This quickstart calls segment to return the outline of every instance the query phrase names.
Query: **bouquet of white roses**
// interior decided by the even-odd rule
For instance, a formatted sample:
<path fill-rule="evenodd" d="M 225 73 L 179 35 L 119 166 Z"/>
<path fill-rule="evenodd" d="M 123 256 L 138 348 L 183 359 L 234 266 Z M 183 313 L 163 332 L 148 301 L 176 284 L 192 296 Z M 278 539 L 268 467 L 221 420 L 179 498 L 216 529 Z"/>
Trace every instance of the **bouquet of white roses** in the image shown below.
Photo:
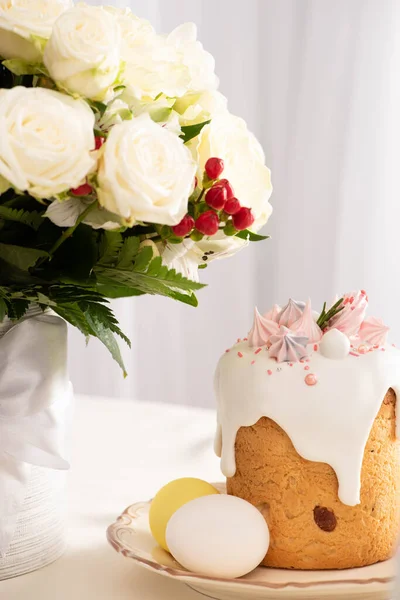
<path fill-rule="evenodd" d="M 225 98 L 218 92 L 213 59 L 196 39 L 196 26 L 185 23 L 168 35 L 158 35 L 150 24 L 124 9 L 73 4 L 72 0 L 0 0 L 0 318 L 20 319 L 31 302 L 53 310 L 88 336 L 98 336 L 123 368 L 114 333 L 123 337 L 106 299 L 158 293 L 196 306 L 195 291 L 201 287 L 197 272 L 215 258 L 228 257 L 251 241 L 265 238 L 256 233 L 266 222 L 270 214 L 271 181 L 261 146 L 247 128 L 244 121 L 228 112 Z"/>

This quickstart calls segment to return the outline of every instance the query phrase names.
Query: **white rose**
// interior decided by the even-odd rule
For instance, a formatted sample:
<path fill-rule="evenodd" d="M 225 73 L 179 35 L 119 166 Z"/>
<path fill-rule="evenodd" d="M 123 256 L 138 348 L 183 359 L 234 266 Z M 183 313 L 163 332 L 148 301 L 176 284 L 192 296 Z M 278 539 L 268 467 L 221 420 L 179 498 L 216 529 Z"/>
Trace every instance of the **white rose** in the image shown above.
<path fill-rule="evenodd" d="M 69 91 L 90 99 L 103 100 L 106 96 L 117 77 L 120 67 L 120 31 L 117 22 L 111 18 L 109 13 L 101 7 L 79 5 L 62 14 L 56 21 L 51 35 L 44 52 L 44 62 L 52 78 L 59 84 Z"/>
<path fill-rule="evenodd" d="M 191 192 L 197 165 L 193 160 L 189 150 L 179 137 L 152 121 L 146 113 L 141 116 L 114 126 L 102 148 L 98 176 L 98 196 L 100 204 L 110 211 L 122 217 L 131 224 L 136 220 L 146 222 L 173 225 L 179 223 L 187 211 L 188 199 Z"/>
<path fill-rule="evenodd" d="M 249 131 L 244 120 L 229 113 L 225 112 L 216 115 L 209 124 L 203 128 L 199 136 L 196 149 L 199 163 L 199 171 L 203 173 L 205 163 L 209 157 L 218 157 L 224 159 L 224 166 L 223 177 L 229 180 L 241 205 L 252 209 L 255 220 L 252 230 L 257 231 L 266 223 L 273 210 L 269 202 L 272 190 L 270 171 L 266 166 L 264 152 L 256 137 Z"/>
<path fill-rule="evenodd" d="M 139 46 L 146 42 L 151 37 L 156 33 L 149 21 L 140 18 L 133 14 L 129 8 L 119 8 L 111 6 L 105 6 L 104 9 L 111 14 L 119 26 L 121 34 L 121 52 L 122 56 L 129 52 L 135 45 Z"/>
<path fill-rule="evenodd" d="M 26 191 L 36 198 L 48 198 L 79 185 L 88 173 L 96 165 L 93 150 L 95 145 L 93 132 L 94 115 L 85 102 L 52 90 L 41 88 L 27 88 L 18 86 L 8 90 L 0 89 L 0 175 L 19 191 Z"/>
<path fill-rule="evenodd" d="M 18 58 L 31 62 L 39 61 L 41 57 L 40 49 L 35 45 L 32 35 L 46 40 L 49 38 L 54 23 L 61 13 L 73 5 L 73 0 L 0 0 L 0 56 L 6 59 Z"/>
<path fill-rule="evenodd" d="M 189 69 L 190 79 L 189 89 L 193 91 L 214 90 L 218 87 L 219 81 L 214 72 L 215 66 L 215 61 L 212 55 L 203 49 L 202 44 L 197 39 L 197 29 L 195 23 L 186 23 L 173 30 L 167 37 L 167 43 L 176 49 L 183 64 Z"/>
<path fill-rule="evenodd" d="M 148 31 L 148 34 L 138 39 L 133 36 L 125 38 L 122 50 L 122 58 L 125 63 L 123 78 L 127 89 L 125 93 L 135 99 L 153 99 L 162 93 L 169 97 L 180 97 L 188 91 L 190 82 L 190 75 L 188 67 L 183 64 L 177 51 L 164 37 Z"/>

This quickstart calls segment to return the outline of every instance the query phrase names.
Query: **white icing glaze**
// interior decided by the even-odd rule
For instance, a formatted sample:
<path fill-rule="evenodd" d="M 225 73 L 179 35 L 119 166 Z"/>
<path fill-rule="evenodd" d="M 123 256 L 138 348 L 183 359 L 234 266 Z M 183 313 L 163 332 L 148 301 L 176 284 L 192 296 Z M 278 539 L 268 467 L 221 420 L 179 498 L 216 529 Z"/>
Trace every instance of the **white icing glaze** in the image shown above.
<path fill-rule="evenodd" d="M 226 477 L 235 475 L 235 439 L 240 426 L 252 426 L 263 416 L 271 418 L 287 433 L 299 454 L 309 460 L 327 463 L 335 470 L 339 484 L 339 498 L 345 504 L 353 506 L 360 502 L 360 483 L 363 454 L 370 431 L 387 391 L 391 386 L 400 399 L 400 351 L 389 345 L 360 355 L 349 354 L 346 358 L 339 360 L 330 360 L 317 351 L 312 353 L 308 361 L 293 364 L 279 363 L 269 357 L 265 348 L 256 353 L 246 342 L 240 342 L 221 357 L 217 369 L 215 383 L 218 406 L 218 428 L 215 447 L 217 454 L 221 456 L 221 468 Z M 314 374 L 317 378 L 317 385 L 310 386 L 305 383 L 306 374 Z M 400 437 L 400 419 L 397 419 L 397 436 Z"/>

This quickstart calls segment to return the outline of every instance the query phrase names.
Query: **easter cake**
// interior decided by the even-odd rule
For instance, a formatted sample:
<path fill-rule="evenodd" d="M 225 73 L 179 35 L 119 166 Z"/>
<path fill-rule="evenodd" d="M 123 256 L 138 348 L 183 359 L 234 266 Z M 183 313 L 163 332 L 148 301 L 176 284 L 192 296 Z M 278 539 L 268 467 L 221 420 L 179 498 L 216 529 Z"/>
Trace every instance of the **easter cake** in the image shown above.
<path fill-rule="evenodd" d="M 262 564 L 271 567 L 303 569 L 340 569 L 364 566 L 388 559 L 394 551 L 400 526 L 400 464 L 399 445 L 400 423 L 396 424 L 396 396 L 400 391 L 400 351 L 386 341 L 388 329 L 380 319 L 366 316 L 368 299 L 364 290 L 344 295 L 328 310 L 324 307 L 320 314 L 312 310 L 310 301 L 303 303 L 290 300 L 283 309 L 276 305 L 264 316 L 255 311 L 254 324 L 249 334 L 224 353 L 218 365 L 215 382 L 218 410 L 218 424 L 215 445 L 227 483 L 228 494 L 242 498 L 257 507 L 267 522 L 270 533 L 270 545 Z"/>

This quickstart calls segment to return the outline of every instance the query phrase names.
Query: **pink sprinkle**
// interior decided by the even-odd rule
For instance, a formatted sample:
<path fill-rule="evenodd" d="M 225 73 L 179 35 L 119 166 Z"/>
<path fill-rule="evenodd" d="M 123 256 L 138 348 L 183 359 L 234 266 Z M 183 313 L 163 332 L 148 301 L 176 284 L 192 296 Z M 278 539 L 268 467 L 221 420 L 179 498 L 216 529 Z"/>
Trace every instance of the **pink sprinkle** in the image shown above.
<path fill-rule="evenodd" d="M 357 357 L 359 357 L 359 355 L 353 352 L 349 352 L 350 355 Z"/>
<path fill-rule="evenodd" d="M 377 344 L 373 346 L 375 348 L 373 349 L 378 349 L 379 347 L 379 345 Z"/>
<path fill-rule="evenodd" d="M 244 355 L 240 352 L 237 353 L 237 354 L 239 358 L 242 358 L 243 356 Z"/>
<path fill-rule="evenodd" d="M 240 343 L 241 342 L 241 338 L 238 338 L 237 341 L 237 343 Z"/>
<path fill-rule="evenodd" d="M 300 359 L 299 363 L 300 361 L 300 363 L 304 363 L 304 359 Z"/>
<path fill-rule="evenodd" d="M 242 339 L 244 340 L 242 341 L 248 341 L 248 338 L 246 337 Z"/>
<path fill-rule="evenodd" d="M 396 347 L 396 344 L 393 343 L 392 346 L 395 347 Z"/>
<path fill-rule="evenodd" d="M 230 352 L 230 349 L 226 349 L 225 351 L 226 353 Z"/>
<path fill-rule="evenodd" d="M 309 370 L 310 368 L 308 365 L 304 367 L 304 370 Z"/>
<path fill-rule="evenodd" d="M 316 375 L 312 374 L 308 374 L 305 378 L 305 383 L 309 386 L 313 386 L 317 383 L 317 379 Z"/>
<path fill-rule="evenodd" d="M 368 347 L 365 345 L 360 345 L 358 349 L 358 351 L 360 354 L 364 354 L 368 352 Z"/>
<path fill-rule="evenodd" d="M 251 365 L 255 364 L 255 360 L 253 360 L 252 362 L 251 360 Z"/>
<path fill-rule="evenodd" d="M 268 375 L 272 375 L 272 371 L 271 370 L 267 370 Z"/>
<path fill-rule="evenodd" d="M 293 363 L 290 363 L 289 366 L 292 367 L 293 367 Z"/>
<path fill-rule="evenodd" d="M 259 348 L 253 353 L 255 354 L 259 354 L 262 350 L 263 349 Z"/>
<path fill-rule="evenodd" d="M 314 351 L 317 351 L 318 349 L 318 345 L 316 344 L 314 344 Z"/>
<path fill-rule="evenodd" d="M 307 357 L 306 362 L 310 362 L 310 358 L 309 360 Z"/>
<path fill-rule="evenodd" d="M 381 348 L 381 351 L 385 351 L 386 349 L 385 348 Z"/>

